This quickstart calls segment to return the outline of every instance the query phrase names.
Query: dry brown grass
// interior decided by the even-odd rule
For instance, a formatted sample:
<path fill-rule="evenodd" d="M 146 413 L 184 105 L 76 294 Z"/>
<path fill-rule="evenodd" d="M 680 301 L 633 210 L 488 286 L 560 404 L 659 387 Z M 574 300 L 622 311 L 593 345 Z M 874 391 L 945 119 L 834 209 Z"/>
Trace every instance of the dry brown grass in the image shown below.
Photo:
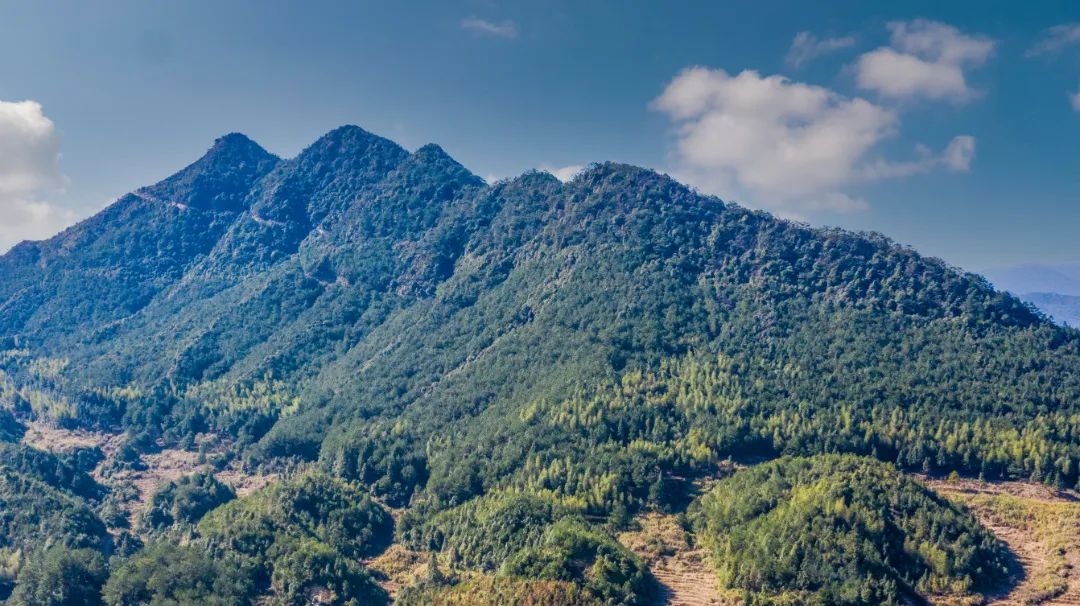
<path fill-rule="evenodd" d="M 425 577 L 429 555 L 425 553 L 411 550 L 395 543 L 378 556 L 364 561 L 364 565 L 379 585 L 392 597 L 396 596 L 402 588 L 410 586 Z"/>
<path fill-rule="evenodd" d="M 29 446 L 56 453 L 70 452 L 79 448 L 100 447 L 106 458 L 91 474 L 99 482 L 108 486 L 130 485 L 136 489 L 137 498 L 121 504 L 132 525 L 138 513 L 154 493 L 165 483 L 196 472 L 212 470 L 208 464 L 200 461 L 199 453 L 178 449 L 163 449 L 155 453 L 144 454 L 141 458 L 147 469 L 141 470 L 126 470 L 107 474 L 103 471 L 109 468 L 109 462 L 117 453 L 125 438 L 124 434 L 63 429 L 36 421 L 28 424 L 28 428 L 22 442 Z M 214 473 L 217 478 L 234 489 L 242 497 L 277 479 L 275 475 L 255 475 L 243 472 L 237 465 L 232 465 Z M 204 435 L 199 437 L 199 441 L 213 443 L 214 436 Z"/>
<path fill-rule="evenodd" d="M 1056 490 L 1045 486 L 1022 482 L 987 483 L 970 480 L 953 481 L 927 480 L 927 484 L 942 495 L 966 506 L 1001 540 L 1006 543 L 1017 558 L 1023 570 L 1023 575 L 1013 579 L 1012 589 L 991 597 L 988 604 L 999 606 L 1039 604 L 1049 606 L 1080 605 L 1080 497 L 1075 492 Z"/>
<path fill-rule="evenodd" d="M 675 516 L 656 513 L 647 513 L 635 518 L 640 530 L 620 533 L 617 540 L 645 561 L 661 586 L 660 604 L 675 606 L 733 606 L 739 602 L 736 596 L 717 587 L 716 578 L 707 553 L 704 549 L 691 544 L 689 535 L 679 523 Z"/>
<path fill-rule="evenodd" d="M 84 430 L 70 430 L 54 427 L 42 422 L 35 421 L 27 424 L 27 430 L 22 442 L 31 447 L 52 452 L 61 453 L 71 452 L 81 448 L 87 448 L 100 447 L 107 457 L 114 454 L 124 439 L 122 435 Z"/>

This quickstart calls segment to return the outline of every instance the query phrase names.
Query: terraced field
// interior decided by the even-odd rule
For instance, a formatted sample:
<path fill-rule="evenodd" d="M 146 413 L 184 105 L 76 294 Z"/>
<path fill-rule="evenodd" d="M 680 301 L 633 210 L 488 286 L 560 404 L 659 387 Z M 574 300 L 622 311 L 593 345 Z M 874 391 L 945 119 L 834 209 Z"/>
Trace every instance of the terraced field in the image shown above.
<path fill-rule="evenodd" d="M 1008 545 L 1016 557 L 1017 569 L 998 594 L 987 596 L 985 603 L 991 606 L 1080 606 L 1080 495 L 1076 491 L 1060 490 L 1025 482 L 988 482 L 921 478 L 932 490 L 969 508 L 987 528 Z M 741 602 L 736 594 L 718 588 L 708 552 L 694 543 L 677 516 L 652 512 L 637 516 L 637 530 L 621 533 L 617 539 L 646 562 L 662 588 L 658 604 L 673 606 L 736 606 Z M 138 488 L 138 498 L 128 505 L 132 516 L 148 495 L 164 482 L 207 466 L 197 460 L 195 453 L 167 449 L 144 457 L 145 470 L 123 472 L 114 477 L 97 477 L 108 484 L 126 480 Z M 424 575 L 428 556 L 393 545 L 387 552 L 365 562 L 378 581 L 392 596 Z M 109 458 L 116 453 L 118 442 L 116 435 L 58 429 L 42 424 L 32 424 L 24 441 L 32 446 L 53 451 L 99 446 Z M 250 477 L 230 468 L 217 474 L 243 494 L 274 479 L 270 477 Z M 941 606 L 969 603 L 966 598 L 931 598 L 929 603 Z M 970 596 L 972 604 L 982 602 L 980 596 Z M 704 484 L 696 492 L 705 492 Z"/>
<path fill-rule="evenodd" d="M 989 483 L 972 480 L 949 481 L 924 479 L 926 484 L 941 495 L 968 506 L 983 524 L 1008 545 L 1018 560 L 1014 578 L 1002 582 L 1003 589 L 997 594 L 988 596 L 985 603 L 991 606 L 1080 606 L 1080 493 L 1022 482 Z M 671 606 L 734 606 L 740 603 L 738 597 L 717 587 L 708 553 L 694 544 L 676 516 L 648 513 L 638 517 L 636 521 L 641 530 L 619 534 L 619 540 L 647 562 L 663 589 L 659 604 Z M 952 596 L 948 598 L 929 597 L 930 603 L 941 606 L 968 603 L 968 599 Z M 969 596 L 972 604 L 982 601 L 978 596 Z"/>
<path fill-rule="evenodd" d="M 691 544 L 689 536 L 675 516 L 649 513 L 638 517 L 636 521 L 641 530 L 621 533 L 617 539 L 645 561 L 661 586 L 660 604 L 675 606 L 724 606 L 736 603 L 730 598 L 726 599 L 716 585 L 715 577 L 705 549 Z"/>
<path fill-rule="evenodd" d="M 1045 486 L 1018 482 L 989 483 L 967 480 L 955 482 L 931 480 L 926 483 L 942 495 L 967 505 L 984 525 L 1008 545 L 1017 558 L 1020 568 L 1009 590 L 989 598 L 990 606 L 1038 605 L 1053 606 L 1080 605 L 1080 495 L 1073 491 L 1054 490 Z"/>

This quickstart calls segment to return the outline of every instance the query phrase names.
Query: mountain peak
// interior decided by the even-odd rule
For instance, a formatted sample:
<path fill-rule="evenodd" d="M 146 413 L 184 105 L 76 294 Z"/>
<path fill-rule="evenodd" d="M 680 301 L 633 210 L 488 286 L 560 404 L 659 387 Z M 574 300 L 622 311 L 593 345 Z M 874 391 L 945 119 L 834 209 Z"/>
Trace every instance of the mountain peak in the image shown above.
<path fill-rule="evenodd" d="M 323 138 L 361 137 L 377 138 L 381 138 L 357 125 L 353 124 L 346 124 L 333 129 L 325 134 Z"/>
<path fill-rule="evenodd" d="M 460 179 L 478 186 L 484 184 L 484 180 L 475 175 L 451 156 L 440 146 L 432 142 L 417 149 L 411 156 L 411 164 L 417 167 L 426 167 L 426 170 L 440 170 L 446 179 Z"/>
<path fill-rule="evenodd" d="M 257 143 L 242 133 L 236 132 L 231 132 L 217 138 L 206 155 L 212 155 L 226 153 L 230 154 L 241 153 L 250 154 L 256 156 L 273 156 Z"/>
<path fill-rule="evenodd" d="M 395 142 L 370 132 L 356 125 L 348 124 L 334 129 L 328 132 L 315 141 L 310 147 L 335 145 L 343 147 L 378 144 L 388 145 L 399 147 Z"/>
<path fill-rule="evenodd" d="M 429 143 L 415 150 L 414 156 L 427 160 L 440 160 L 445 159 L 453 161 L 453 159 L 440 145 L 433 143 Z"/>
<path fill-rule="evenodd" d="M 595 182 L 614 179 L 618 181 L 629 180 L 643 180 L 680 185 L 669 176 L 652 169 L 629 164 L 608 161 L 591 164 L 574 176 L 574 181 Z"/>
<path fill-rule="evenodd" d="M 344 125 L 326 133 L 301 152 L 297 159 L 298 163 L 305 164 L 327 162 L 336 163 L 343 160 L 363 158 L 373 165 L 387 165 L 392 167 L 408 156 L 408 152 L 391 140 L 378 136 L 355 125 Z"/>
<path fill-rule="evenodd" d="M 231 133 L 216 139 L 213 145 L 203 156 L 177 173 L 158 183 L 140 190 L 142 196 L 178 205 L 208 210 L 236 212 L 242 208 L 244 199 L 253 183 L 270 171 L 281 160 L 241 133 Z"/>

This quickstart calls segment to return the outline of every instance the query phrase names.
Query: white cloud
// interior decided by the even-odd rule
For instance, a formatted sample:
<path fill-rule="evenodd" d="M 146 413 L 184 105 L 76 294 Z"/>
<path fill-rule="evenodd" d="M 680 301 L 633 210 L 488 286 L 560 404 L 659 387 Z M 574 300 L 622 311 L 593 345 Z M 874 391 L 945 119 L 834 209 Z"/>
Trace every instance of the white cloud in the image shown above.
<path fill-rule="evenodd" d="M 873 157 L 877 145 L 896 133 L 899 123 L 897 112 L 860 98 L 845 97 L 823 87 L 796 82 L 780 76 L 763 76 L 750 69 L 732 77 L 724 71 L 694 66 L 676 76 L 651 106 L 668 115 L 674 124 L 676 138 L 675 175 L 710 194 L 749 196 L 752 201 L 793 217 L 811 211 L 854 212 L 866 209 L 867 203 L 843 190 L 853 185 L 888 178 L 904 177 L 941 168 L 965 169 L 974 152 L 974 138 L 958 136 L 940 156 L 921 146 L 914 161 L 895 162 Z"/>
<path fill-rule="evenodd" d="M 819 39 L 812 33 L 808 31 L 802 31 L 795 36 L 785 59 L 786 63 L 796 68 L 820 56 L 850 47 L 855 44 L 855 38 L 851 36 Z"/>
<path fill-rule="evenodd" d="M 1029 58 L 1044 56 L 1056 55 L 1071 47 L 1080 46 L 1080 23 L 1070 23 L 1053 26 L 1042 32 L 1025 54 Z M 1074 110 L 1080 112 L 1080 91 L 1073 93 L 1068 93 L 1068 98 Z"/>
<path fill-rule="evenodd" d="M 756 71 L 745 71 L 734 77 L 721 70 L 696 67 L 685 70 L 675 78 L 654 102 L 654 107 L 667 114 L 675 121 L 678 136 L 677 149 L 682 173 L 692 173 L 695 184 L 706 182 L 704 189 L 714 190 L 725 185 L 760 194 L 771 199 L 793 200 L 809 198 L 854 180 L 859 162 L 872 147 L 892 132 L 898 120 L 893 112 L 861 99 L 848 99 L 821 87 L 794 82 L 779 76 L 762 77 Z"/>
<path fill-rule="evenodd" d="M 504 20 L 500 22 L 495 22 L 475 17 L 469 17 L 464 19 L 460 23 L 460 27 L 480 35 L 485 35 L 504 38 L 515 38 L 518 34 L 518 29 L 515 23 L 510 20 Z"/>
<path fill-rule="evenodd" d="M 5 193 L 30 191 L 51 186 L 62 186 L 63 179 L 59 169 L 59 147 L 54 125 L 43 113 L 41 105 L 34 101 L 8 102 L 0 101 L 0 192 Z"/>
<path fill-rule="evenodd" d="M 968 35 L 951 26 L 938 22 L 919 19 L 909 22 L 890 22 L 887 27 L 891 33 L 891 45 L 868 52 L 861 56 L 855 65 L 856 81 L 860 88 L 873 91 L 885 97 L 896 99 L 916 99 L 964 101 L 974 98 L 975 92 L 967 82 L 965 70 L 984 64 L 994 50 L 994 42 L 986 37 Z"/>
<path fill-rule="evenodd" d="M 941 154 L 936 154 L 924 145 L 915 145 L 915 159 L 903 161 L 893 161 L 878 159 L 866 164 L 859 172 L 860 179 L 864 181 L 873 181 L 891 178 L 903 178 L 926 173 L 939 168 L 945 169 L 951 172 L 968 172 L 975 155 L 975 138 L 969 135 L 959 135 L 951 140 Z"/>
<path fill-rule="evenodd" d="M 841 192 L 833 191 L 823 193 L 803 201 L 797 209 L 779 208 L 780 215 L 790 218 L 804 220 L 805 216 L 802 212 L 827 212 L 847 214 L 862 212 L 870 208 L 866 200 Z"/>
<path fill-rule="evenodd" d="M 0 201 L 0 255 L 11 247 L 24 240 L 40 240 L 49 238 L 75 222 L 78 217 L 73 211 L 56 207 L 50 203 L 21 198 L 14 198 Z"/>
<path fill-rule="evenodd" d="M 17 242 L 28 239 L 41 239 L 52 235 L 76 219 L 73 212 L 61 209 L 41 200 L 42 195 L 61 191 L 67 182 L 59 169 L 59 145 L 53 122 L 44 115 L 41 105 L 34 101 L 8 102 L 0 101 L 0 251 L 5 251 Z"/>
<path fill-rule="evenodd" d="M 966 172 L 970 170 L 970 167 L 975 155 L 975 138 L 967 135 L 954 137 L 945 150 L 942 159 L 944 166 L 950 170 L 958 172 Z"/>
<path fill-rule="evenodd" d="M 1032 57 L 1055 54 L 1071 46 L 1080 45 L 1080 23 L 1071 23 L 1050 27 L 1040 35 L 1026 53 L 1027 57 Z"/>
<path fill-rule="evenodd" d="M 964 99 L 969 98 L 970 94 L 963 71 L 959 66 L 926 61 L 915 56 L 898 52 L 890 48 L 881 48 L 862 55 L 857 65 L 857 83 L 860 88 L 872 90 L 886 97 L 901 98 L 911 98 L 922 96 L 931 99 L 943 99 L 947 98 Z"/>
<path fill-rule="evenodd" d="M 538 169 L 551 174 L 564 183 L 569 181 L 584 169 L 584 165 L 572 165 L 560 167 L 556 167 L 546 164 L 542 164 Z"/>

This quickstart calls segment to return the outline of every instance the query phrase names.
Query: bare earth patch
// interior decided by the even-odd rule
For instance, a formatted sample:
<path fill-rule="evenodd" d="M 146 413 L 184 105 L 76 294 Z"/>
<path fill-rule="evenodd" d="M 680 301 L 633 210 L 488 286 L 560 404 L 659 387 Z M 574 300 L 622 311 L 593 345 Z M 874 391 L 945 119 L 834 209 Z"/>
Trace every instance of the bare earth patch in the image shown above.
<path fill-rule="evenodd" d="M 675 516 L 656 513 L 648 513 L 637 517 L 636 521 L 641 530 L 620 533 L 617 538 L 625 546 L 644 560 L 662 587 L 659 603 L 672 606 L 729 606 L 739 603 L 735 597 L 725 595 L 717 588 L 716 578 L 706 550 L 691 544 L 687 533 L 680 525 Z"/>
<path fill-rule="evenodd" d="M 399 544 L 393 544 L 379 556 L 362 561 L 365 567 L 380 586 L 393 598 L 403 588 L 412 585 L 425 576 L 430 555 L 420 552 L 410 550 Z"/>
<path fill-rule="evenodd" d="M 50 426 L 44 423 L 34 421 L 27 424 L 27 430 L 21 442 L 36 449 L 59 453 L 71 452 L 81 448 L 100 447 L 107 457 L 112 455 L 117 451 L 123 440 L 122 434 L 114 434 L 103 432 L 97 432 L 80 429 L 76 430 L 68 430 Z"/>
<path fill-rule="evenodd" d="M 1033 605 L 1056 606 L 1080 606 L 1080 493 L 1024 482 L 983 482 L 967 479 L 955 481 L 921 478 L 932 490 L 969 508 L 983 524 L 1010 548 L 1022 569 L 1005 593 L 990 596 L 986 603 L 995 606 Z M 635 518 L 640 530 L 620 533 L 617 539 L 646 562 L 662 588 L 659 603 L 674 606 L 734 606 L 742 602 L 736 594 L 718 588 L 708 552 L 694 544 L 675 516 L 649 512 Z M 69 452 L 81 448 L 99 447 L 107 458 L 94 472 L 95 479 L 107 485 L 131 484 L 138 491 L 137 499 L 126 504 L 131 518 L 160 486 L 179 477 L 211 468 L 200 461 L 198 453 L 177 449 L 167 449 L 141 456 L 146 470 L 127 470 L 105 475 L 106 463 L 117 453 L 125 438 L 122 434 L 62 429 L 39 423 L 30 423 L 23 442 L 31 447 L 54 452 Z M 424 576 L 429 556 L 395 544 L 378 556 L 363 562 L 391 597 Z M 243 496 L 275 480 L 275 476 L 251 475 L 231 466 L 214 474 Z M 931 603 L 958 603 L 955 598 L 939 600 L 929 597 Z"/>
<path fill-rule="evenodd" d="M 949 481 L 925 480 L 928 486 L 943 496 L 966 505 L 988 529 L 1004 542 L 1017 557 L 1023 573 L 1007 593 L 990 597 L 988 603 L 995 606 L 1034 605 L 1058 606 L 1065 605 L 1080 605 L 1080 495 L 1073 491 L 1056 490 L 1046 486 L 1022 482 L 989 483 L 972 480 Z"/>
<path fill-rule="evenodd" d="M 79 448 L 100 447 L 106 458 L 91 474 L 98 482 L 108 486 L 129 484 L 137 490 L 137 498 L 124 504 L 127 516 L 133 522 L 137 513 L 156 491 L 165 483 L 193 473 L 211 469 L 210 465 L 199 462 L 199 453 L 177 449 L 163 449 L 158 452 L 142 455 L 141 459 L 147 468 L 143 470 L 126 470 L 105 474 L 109 461 L 116 455 L 124 441 L 124 434 L 88 431 L 81 429 L 71 430 L 54 427 L 38 422 L 30 422 L 22 443 L 35 448 L 52 452 L 70 452 Z M 244 496 L 277 479 L 275 475 L 254 475 L 243 472 L 235 464 L 214 473 L 217 478 L 234 489 L 239 496 Z"/>

